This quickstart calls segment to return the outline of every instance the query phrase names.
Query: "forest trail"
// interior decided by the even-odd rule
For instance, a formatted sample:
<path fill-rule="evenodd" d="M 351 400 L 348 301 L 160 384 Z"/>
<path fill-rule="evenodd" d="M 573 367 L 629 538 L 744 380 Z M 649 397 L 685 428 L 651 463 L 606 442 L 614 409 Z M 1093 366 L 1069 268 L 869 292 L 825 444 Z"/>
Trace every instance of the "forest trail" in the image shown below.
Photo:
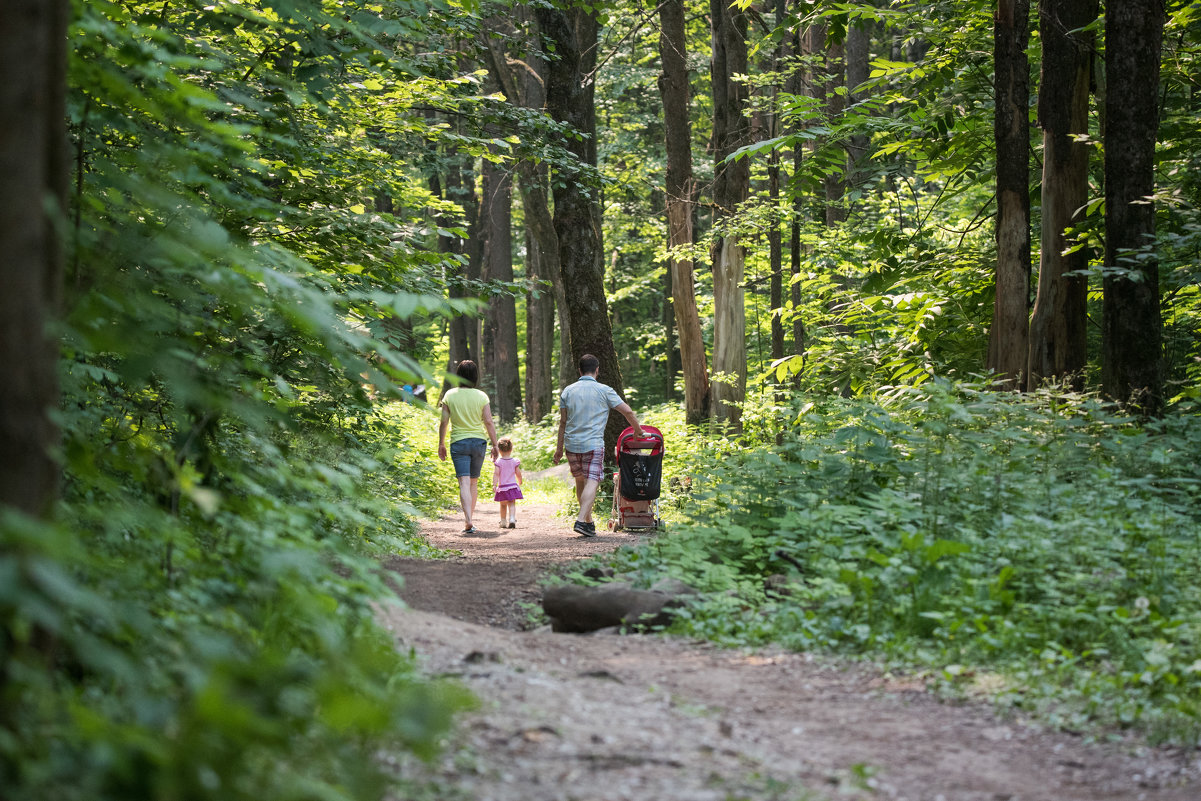
<path fill-rule="evenodd" d="M 907 799 L 917 801 L 1193 801 L 1201 797 L 1201 755 L 1195 750 L 1148 748 L 1133 741 L 1090 745 L 1075 737 L 999 716 L 986 704 L 940 702 L 918 681 L 829 658 L 795 653 L 729 651 L 694 642 L 639 635 L 569 635 L 521 630 L 530 618 L 523 604 L 539 603 L 538 576 L 555 565 L 609 550 L 635 537 L 603 531 L 594 539 L 579 538 L 552 506 L 521 503 L 517 529 L 499 529 L 495 503 L 481 500 L 475 537 L 464 537 L 459 516 L 424 522 L 423 531 L 433 545 L 461 552 L 461 556 L 440 561 L 391 560 L 386 569 L 404 577 L 401 595 L 410 608 L 383 609 L 380 615 L 403 649 L 414 648 L 429 673 L 456 677 L 481 699 L 480 708 L 461 717 L 454 747 L 434 766 L 406 765 L 406 769 L 461 789 L 461 798 L 479 801 L 687 801 L 859 799 Z"/>

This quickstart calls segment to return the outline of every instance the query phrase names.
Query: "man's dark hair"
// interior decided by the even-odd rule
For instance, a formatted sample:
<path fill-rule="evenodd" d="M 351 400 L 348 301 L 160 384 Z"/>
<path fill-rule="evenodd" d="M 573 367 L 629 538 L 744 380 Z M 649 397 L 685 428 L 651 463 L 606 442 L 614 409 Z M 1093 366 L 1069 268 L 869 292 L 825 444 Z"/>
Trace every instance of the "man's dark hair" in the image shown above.
<path fill-rule="evenodd" d="M 579 361 L 579 370 L 582 375 L 595 373 L 599 370 L 600 363 L 598 358 L 591 354 L 584 354 Z"/>
<path fill-rule="evenodd" d="M 458 376 L 464 381 L 464 386 L 475 387 L 478 381 L 479 375 L 479 369 L 475 362 L 471 360 L 463 360 L 458 363 L 455 371 Z"/>

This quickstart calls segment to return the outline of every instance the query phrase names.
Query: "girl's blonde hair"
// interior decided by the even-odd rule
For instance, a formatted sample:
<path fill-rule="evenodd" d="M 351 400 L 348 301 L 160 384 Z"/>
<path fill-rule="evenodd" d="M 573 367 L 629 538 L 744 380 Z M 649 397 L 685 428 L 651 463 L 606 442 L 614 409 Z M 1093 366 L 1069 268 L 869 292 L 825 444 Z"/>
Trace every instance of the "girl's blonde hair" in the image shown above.
<path fill-rule="evenodd" d="M 506 454 L 511 452 L 513 447 L 512 441 L 508 436 L 497 439 L 497 446 L 499 451 Z"/>

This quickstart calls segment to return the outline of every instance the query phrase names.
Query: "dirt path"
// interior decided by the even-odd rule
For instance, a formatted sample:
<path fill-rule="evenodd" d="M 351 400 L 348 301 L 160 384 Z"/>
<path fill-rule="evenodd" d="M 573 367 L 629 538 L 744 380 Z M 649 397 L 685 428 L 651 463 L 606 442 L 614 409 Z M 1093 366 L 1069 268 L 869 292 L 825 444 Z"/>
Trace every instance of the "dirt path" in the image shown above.
<path fill-rule="evenodd" d="M 617 547 L 632 536 L 603 532 L 595 539 L 579 538 L 551 507 L 522 504 L 517 529 L 499 529 L 494 503 L 481 503 L 477 537 L 463 537 L 459 518 L 428 522 L 422 529 L 433 544 L 462 551 L 461 557 L 437 562 L 394 560 L 385 567 L 404 577 L 402 596 L 411 609 L 383 611 L 384 621 L 403 647 L 414 647 L 432 673 L 457 676 L 483 700 L 480 709 L 463 717 L 456 744 L 431 772 L 475 801 L 707 801 L 860 798 L 920 801 L 1196 801 L 1201 798 L 1201 752 L 1150 748 L 1128 742 L 1099 745 L 998 716 L 986 705 L 941 703 L 914 681 L 807 654 L 729 652 L 701 644 L 648 636 L 566 635 L 520 630 L 529 619 L 521 605 L 538 603 L 537 577 L 550 566 Z"/>

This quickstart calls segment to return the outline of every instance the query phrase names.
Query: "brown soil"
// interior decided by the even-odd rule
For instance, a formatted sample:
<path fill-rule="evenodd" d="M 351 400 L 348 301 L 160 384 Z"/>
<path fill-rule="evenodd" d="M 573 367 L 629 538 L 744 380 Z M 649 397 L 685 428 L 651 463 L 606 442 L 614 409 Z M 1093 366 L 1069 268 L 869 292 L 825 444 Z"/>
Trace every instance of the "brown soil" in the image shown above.
<path fill-rule="evenodd" d="M 1201 796 L 1201 751 L 1149 747 L 1128 738 L 1099 745 L 1002 715 L 986 704 L 943 702 L 926 691 L 921 681 L 809 654 L 728 651 L 693 642 L 643 635 L 562 635 L 543 629 L 523 632 L 540 597 L 538 578 L 549 569 L 636 540 L 636 535 L 603 531 L 594 540 L 577 537 L 551 506 L 521 503 L 517 529 L 499 528 L 495 503 L 481 501 L 475 537 L 464 537 L 459 516 L 426 523 L 422 530 L 433 544 L 462 554 L 440 561 L 392 560 L 385 567 L 403 578 L 400 594 L 410 609 L 383 609 L 381 617 L 403 647 L 415 649 L 430 673 L 455 676 L 481 698 L 480 708 L 464 715 L 443 759 L 432 766 L 405 765 L 405 774 L 424 773 L 468 799 L 506 801 L 704 801 L 853 798 L 964 801 L 1197 801 Z"/>

